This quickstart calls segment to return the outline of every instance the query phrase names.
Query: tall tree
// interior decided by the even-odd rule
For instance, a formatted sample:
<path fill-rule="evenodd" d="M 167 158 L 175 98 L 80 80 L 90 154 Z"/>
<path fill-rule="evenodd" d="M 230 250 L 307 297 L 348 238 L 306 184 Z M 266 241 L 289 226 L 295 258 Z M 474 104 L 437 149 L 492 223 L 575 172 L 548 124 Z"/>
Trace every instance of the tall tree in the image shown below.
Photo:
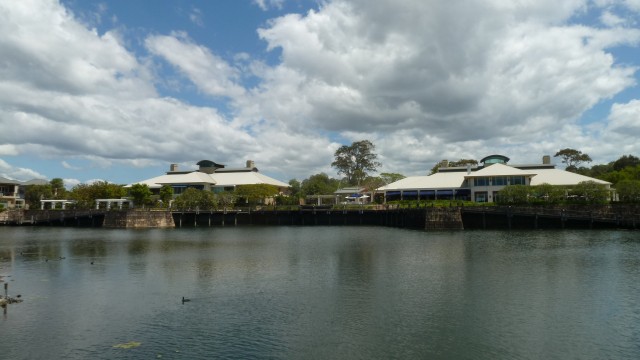
<path fill-rule="evenodd" d="M 562 162 L 566 164 L 566 170 L 569 171 L 576 172 L 579 164 L 586 162 L 591 162 L 592 160 L 589 155 L 585 154 L 578 150 L 567 148 L 560 150 L 553 156 L 562 158 Z"/>
<path fill-rule="evenodd" d="M 381 164 L 377 160 L 377 154 L 374 153 L 375 146 L 368 140 L 361 140 L 363 141 L 354 142 L 349 146 L 345 145 L 341 146 L 334 154 L 335 160 L 331 165 L 337 169 L 339 174 L 345 175 L 349 184 L 359 186 L 363 179 L 367 177 L 369 172 L 375 172 Z"/>
<path fill-rule="evenodd" d="M 52 187 L 53 197 L 56 199 L 63 199 L 66 195 L 66 190 L 64 186 L 64 182 L 63 179 L 59 178 L 55 178 L 50 181 L 51 189 Z"/>

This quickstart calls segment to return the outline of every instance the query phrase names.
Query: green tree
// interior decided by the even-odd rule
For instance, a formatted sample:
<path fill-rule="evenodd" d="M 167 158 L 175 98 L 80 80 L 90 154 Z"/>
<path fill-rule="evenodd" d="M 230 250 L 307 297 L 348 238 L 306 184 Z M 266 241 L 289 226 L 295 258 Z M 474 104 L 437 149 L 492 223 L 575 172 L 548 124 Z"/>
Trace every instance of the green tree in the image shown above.
<path fill-rule="evenodd" d="M 567 171 L 576 172 L 579 164 L 586 162 L 591 162 L 592 160 L 589 155 L 585 154 L 578 150 L 567 148 L 560 150 L 553 156 L 562 158 L 562 163 L 565 163 L 567 165 L 566 168 Z"/>
<path fill-rule="evenodd" d="M 597 183 L 593 181 L 584 181 L 579 183 L 571 189 L 570 194 L 578 196 L 578 201 L 582 201 L 593 204 L 599 204 L 608 202 L 609 196 L 609 192 L 604 185 Z"/>
<path fill-rule="evenodd" d="M 66 190 L 65 188 L 63 179 L 59 178 L 55 178 L 50 181 L 51 189 L 52 187 L 53 197 L 55 199 L 62 199 L 66 198 Z"/>
<path fill-rule="evenodd" d="M 68 197 L 76 201 L 76 207 L 84 209 L 94 208 L 96 199 L 118 199 L 126 196 L 127 190 L 121 185 L 113 184 L 105 181 L 98 181 L 91 184 L 78 184 L 72 188 Z"/>
<path fill-rule="evenodd" d="M 614 162 L 613 163 L 613 170 L 620 171 L 626 168 L 627 167 L 635 167 L 639 165 L 640 165 L 640 158 L 636 157 L 632 155 L 624 155 L 618 159 Z"/>
<path fill-rule="evenodd" d="M 152 193 L 147 184 L 133 184 L 129 190 L 129 194 L 133 199 L 135 206 L 143 206 L 151 204 L 151 199 Z"/>
<path fill-rule="evenodd" d="M 193 188 L 186 188 L 180 195 L 175 198 L 173 205 L 176 209 L 181 210 L 188 210 L 195 209 L 198 204 L 200 196 L 200 190 Z"/>
<path fill-rule="evenodd" d="M 565 188 L 561 186 L 554 186 L 546 183 L 531 187 L 531 191 L 530 193 L 534 198 L 536 202 L 551 204 L 556 204 L 564 201 L 565 197 Z"/>
<path fill-rule="evenodd" d="M 293 198 L 297 199 L 300 197 L 301 193 L 301 183 L 296 179 L 291 179 L 288 184 L 290 185 L 289 196 Z"/>
<path fill-rule="evenodd" d="M 168 185 L 164 184 L 160 189 L 159 193 L 159 197 L 165 207 L 168 207 L 170 203 L 173 198 L 174 192 L 172 187 Z"/>
<path fill-rule="evenodd" d="M 235 194 L 237 198 L 245 199 L 247 203 L 253 204 L 260 203 L 264 203 L 264 199 L 272 198 L 279 194 L 279 189 L 277 186 L 266 184 L 251 184 L 249 185 L 240 185 L 236 186 L 235 190 Z"/>
<path fill-rule="evenodd" d="M 46 199 L 50 199 L 53 197 L 53 193 L 51 185 L 47 184 L 48 185 L 30 185 L 26 187 L 24 195 L 25 201 L 29 208 L 36 209 L 40 209 L 40 200 Z"/>
<path fill-rule="evenodd" d="M 616 184 L 616 190 L 618 194 L 620 201 L 627 202 L 640 202 L 640 180 L 623 180 Z"/>
<path fill-rule="evenodd" d="M 510 185 L 504 187 L 498 194 L 497 199 L 497 203 L 502 204 L 522 204 L 527 203 L 529 199 L 529 195 L 530 187 L 523 185 Z"/>
<path fill-rule="evenodd" d="M 236 200 L 234 193 L 230 192 L 224 192 L 216 194 L 215 195 L 217 203 L 226 208 L 231 207 L 232 207 Z"/>
<path fill-rule="evenodd" d="M 323 173 L 319 173 L 311 176 L 307 179 L 303 180 L 301 186 L 301 192 L 303 196 L 312 195 L 324 195 L 333 194 L 338 188 L 340 184 L 340 181 L 329 177 L 328 175 Z"/>
<path fill-rule="evenodd" d="M 354 142 L 349 146 L 345 145 L 341 146 L 334 154 L 335 160 L 331 165 L 337 169 L 339 174 L 345 175 L 349 184 L 359 186 L 363 179 L 367 177 L 369 172 L 375 172 L 381 164 L 377 160 L 377 154 L 374 153 L 375 146 L 368 140 L 361 140 L 363 141 Z"/>

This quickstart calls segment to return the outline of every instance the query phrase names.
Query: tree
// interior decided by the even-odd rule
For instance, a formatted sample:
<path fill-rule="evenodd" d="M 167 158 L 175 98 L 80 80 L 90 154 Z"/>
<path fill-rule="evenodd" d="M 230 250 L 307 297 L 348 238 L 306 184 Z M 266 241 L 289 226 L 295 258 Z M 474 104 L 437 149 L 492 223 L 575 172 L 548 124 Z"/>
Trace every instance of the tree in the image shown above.
<path fill-rule="evenodd" d="M 56 199 L 62 199 L 66 197 L 66 190 L 64 186 L 64 182 L 63 179 L 59 178 L 55 178 L 50 181 L 51 189 L 52 187 L 53 197 Z"/>
<path fill-rule="evenodd" d="M 370 193 L 371 198 L 369 199 L 373 202 L 375 198 L 375 190 L 387 184 L 386 183 L 385 180 L 381 177 L 367 177 L 367 178 L 363 180 L 362 184 L 366 192 Z"/>
<path fill-rule="evenodd" d="M 147 205 L 151 203 L 151 199 L 152 193 L 147 184 L 133 184 L 129 190 L 129 194 L 133 199 L 135 206 L 142 206 Z"/>
<path fill-rule="evenodd" d="M 319 173 L 311 176 L 307 179 L 303 180 L 301 187 L 301 192 L 303 196 L 312 195 L 322 195 L 333 194 L 337 190 L 340 185 L 340 181 L 329 177 L 328 175 L 323 173 Z"/>
<path fill-rule="evenodd" d="M 118 199 L 124 197 L 127 191 L 122 185 L 113 184 L 105 181 L 98 181 L 91 184 L 80 184 L 73 187 L 69 193 L 69 197 L 76 201 L 76 207 L 86 209 L 93 208 L 96 199 Z"/>
<path fill-rule="evenodd" d="M 172 187 L 168 185 L 164 184 L 160 189 L 159 194 L 160 201 L 161 200 L 165 207 L 168 207 L 170 203 L 173 198 L 174 192 Z"/>
<path fill-rule="evenodd" d="M 529 187 L 524 185 L 510 185 L 504 187 L 498 194 L 496 201 L 501 204 L 523 204 L 528 202 L 529 196 Z"/>
<path fill-rule="evenodd" d="M 624 155 L 614 162 L 613 163 L 613 169 L 617 171 L 621 171 L 627 167 L 634 167 L 640 165 L 640 158 L 636 157 L 632 155 Z"/>
<path fill-rule="evenodd" d="M 345 175 L 349 184 L 359 186 L 362 181 L 368 174 L 368 172 L 375 172 L 381 164 L 377 161 L 377 155 L 373 151 L 376 147 L 368 140 L 361 140 L 363 141 L 354 142 L 349 146 L 345 145 L 341 146 L 334 154 L 335 160 L 331 165 L 337 169 L 339 174 Z"/>
<path fill-rule="evenodd" d="M 175 208 L 179 210 L 195 210 L 193 209 L 207 210 L 216 208 L 218 203 L 218 199 L 212 192 L 204 190 L 200 190 L 193 188 L 187 188 L 184 192 L 175 199 L 174 204 Z"/>
<path fill-rule="evenodd" d="M 578 169 L 578 165 L 585 162 L 591 162 L 592 160 L 589 155 L 585 154 L 578 150 L 567 148 L 560 150 L 553 156 L 562 158 L 562 163 L 566 163 L 566 170 L 569 171 L 574 172 Z"/>
<path fill-rule="evenodd" d="M 605 203 L 609 198 L 609 193 L 605 186 L 597 183 L 593 181 L 584 181 L 579 183 L 571 189 L 571 194 L 577 195 L 579 200 L 582 201 L 593 204 L 598 203 Z"/>
<path fill-rule="evenodd" d="M 534 198 L 536 202 L 540 202 L 549 204 L 553 204 L 562 202 L 565 198 L 565 188 L 561 186 L 554 186 L 547 183 L 542 184 L 531 187 L 531 194 Z"/>
<path fill-rule="evenodd" d="M 40 200 L 45 199 L 51 199 L 53 195 L 52 186 L 49 184 L 45 185 L 30 185 L 25 188 L 24 198 L 27 205 L 31 208 L 40 208 Z"/>
<path fill-rule="evenodd" d="M 381 173 L 380 176 L 384 183 L 383 185 L 387 185 L 394 182 L 404 179 L 405 177 L 404 175 L 397 173 Z"/>
<path fill-rule="evenodd" d="M 265 199 L 271 198 L 275 196 L 279 193 L 279 188 L 276 186 L 268 184 L 250 184 L 248 185 L 240 185 L 236 186 L 235 191 L 235 195 L 239 198 L 243 198 L 249 203 L 259 203 L 264 202 Z"/>
<path fill-rule="evenodd" d="M 623 180 L 616 184 L 616 190 L 618 194 L 620 201 L 627 202 L 640 202 L 640 180 Z"/>

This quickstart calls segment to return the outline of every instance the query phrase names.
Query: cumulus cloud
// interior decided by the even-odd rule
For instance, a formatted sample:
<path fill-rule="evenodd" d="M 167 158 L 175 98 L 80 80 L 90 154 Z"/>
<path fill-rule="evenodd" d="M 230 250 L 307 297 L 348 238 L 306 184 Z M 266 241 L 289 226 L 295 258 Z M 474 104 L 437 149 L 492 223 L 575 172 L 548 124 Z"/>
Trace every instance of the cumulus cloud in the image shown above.
<path fill-rule="evenodd" d="M 282 178 L 303 178 L 320 171 L 331 172 L 330 163 L 339 143 L 368 139 L 375 143 L 385 170 L 408 174 L 425 173 L 440 159 L 478 158 L 491 153 L 504 153 L 519 162 L 532 162 L 563 147 L 579 148 L 595 158 L 611 155 L 606 146 L 594 146 L 594 141 L 615 140 L 635 144 L 628 134 L 639 135 L 631 116 L 639 106 L 634 102 L 614 105 L 606 125 L 582 125 L 579 120 L 585 112 L 635 85 L 636 68 L 616 60 L 612 48 L 638 46 L 640 30 L 624 26 L 609 0 L 594 2 L 585 0 L 512 2 L 508 1 L 364 0 L 331 0 L 304 14 L 287 14 L 267 22 L 257 32 L 266 49 L 279 55 L 278 61 L 268 63 L 249 53 L 227 54 L 205 46 L 180 30 L 143 37 L 142 56 L 129 49 L 124 34 L 114 29 L 98 35 L 55 0 L 0 1 L 0 118 L 0 155 L 35 154 L 47 157 L 86 159 L 94 166 L 107 167 L 117 164 L 135 167 L 209 159 L 235 166 L 247 159 L 256 160 L 259 168 L 282 174 Z M 168 64 L 210 101 L 210 105 L 194 105 L 180 99 L 160 96 L 154 85 L 162 81 L 157 67 Z M 600 19 L 607 27 L 573 21 L 594 6 L 601 14 Z M 283 0 L 255 0 L 261 9 L 282 8 Z M 192 9 L 193 22 L 203 21 L 200 10 Z M 624 152 L 640 152 L 636 144 Z M 625 7 L 634 8 L 634 1 L 626 0 Z"/>

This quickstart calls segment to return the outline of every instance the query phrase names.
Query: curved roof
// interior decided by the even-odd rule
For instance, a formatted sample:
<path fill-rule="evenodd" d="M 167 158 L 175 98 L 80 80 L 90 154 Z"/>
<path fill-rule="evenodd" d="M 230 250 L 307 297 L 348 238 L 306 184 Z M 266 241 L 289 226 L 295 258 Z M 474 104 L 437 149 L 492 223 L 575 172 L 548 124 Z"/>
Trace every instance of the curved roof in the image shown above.
<path fill-rule="evenodd" d="M 510 160 L 507 156 L 496 154 L 491 155 L 487 156 L 480 160 L 481 163 L 501 163 L 505 164 Z"/>

